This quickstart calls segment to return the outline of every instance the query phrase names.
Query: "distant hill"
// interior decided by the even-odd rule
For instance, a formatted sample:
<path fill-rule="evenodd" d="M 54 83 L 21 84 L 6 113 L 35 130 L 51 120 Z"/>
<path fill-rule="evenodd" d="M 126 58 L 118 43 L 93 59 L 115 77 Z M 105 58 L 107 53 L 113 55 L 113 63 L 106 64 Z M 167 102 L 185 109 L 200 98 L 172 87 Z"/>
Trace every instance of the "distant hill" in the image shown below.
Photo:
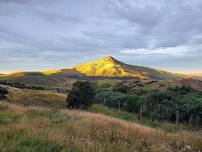
<path fill-rule="evenodd" d="M 195 74 L 190 74 L 191 77 L 195 79 L 202 80 L 202 73 L 193 73 Z"/>
<path fill-rule="evenodd" d="M 50 70 L 39 72 L 17 72 L 8 74 L 0 75 L 0 80 L 4 80 L 29 84 L 43 85 L 60 86 L 66 86 L 71 84 L 77 80 L 89 80 L 112 79 L 144 79 L 167 80 L 176 80 L 188 77 L 186 76 L 181 74 L 173 73 L 161 70 L 159 70 L 152 68 L 141 66 L 136 66 L 123 63 L 110 56 L 109 56 L 98 60 L 87 63 L 82 64 L 70 69 L 66 69 Z"/>
<path fill-rule="evenodd" d="M 181 85 L 188 86 L 195 90 L 202 92 L 202 81 L 196 79 L 188 78 L 190 79 L 186 79 L 176 80 L 175 82 L 176 84 Z"/>
<path fill-rule="evenodd" d="M 159 70 L 147 67 L 130 65 L 117 60 L 114 58 L 110 56 L 109 56 L 98 60 L 76 66 L 74 69 L 88 76 L 97 76 L 116 77 L 131 77 L 141 79 L 150 79 L 167 80 L 171 80 L 180 79 L 186 77 L 185 75 L 177 74 L 178 73 L 173 73 L 161 70 Z"/>

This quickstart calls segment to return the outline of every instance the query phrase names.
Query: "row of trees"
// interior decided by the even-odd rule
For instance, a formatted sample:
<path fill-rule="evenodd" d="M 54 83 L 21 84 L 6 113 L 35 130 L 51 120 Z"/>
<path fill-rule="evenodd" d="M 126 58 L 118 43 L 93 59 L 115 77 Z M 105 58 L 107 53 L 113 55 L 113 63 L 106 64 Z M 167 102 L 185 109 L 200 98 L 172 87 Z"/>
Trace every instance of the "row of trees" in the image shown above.
<path fill-rule="evenodd" d="M 140 118 L 145 117 L 162 121 L 171 121 L 177 124 L 180 122 L 188 122 L 194 124 L 202 124 L 202 96 L 194 92 L 191 88 L 183 86 L 184 87 L 178 87 L 170 88 L 166 91 L 153 91 L 146 95 L 130 95 L 124 94 L 121 92 L 106 91 L 108 90 L 98 92 L 96 96 L 96 101 L 105 105 L 109 107 L 117 108 L 130 112 L 138 114 Z"/>
<path fill-rule="evenodd" d="M 78 81 L 74 85 L 67 98 L 67 106 L 70 108 L 81 108 L 87 109 L 93 103 L 99 103 L 109 107 L 118 108 L 118 109 L 138 114 L 139 118 L 146 117 L 155 120 L 176 122 L 176 124 L 183 122 L 189 122 L 189 123 L 202 125 L 202 96 L 194 91 L 190 88 L 185 86 L 181 87 L 168 88 L 166 91 L 153 91 L 146 95 L 131 95 L 127 94 L 123 88 L 117 88 L 117 90 L 107 90 L 107 89 L 96 91 L 95 90 L 91 83 Z"/>
<path fill-rule="evenodd" d="M 166 91 L 162 92 L 154 92 L 149 95 L 147 99 L 146 108 L 147 108 L 146 112 L 146 116 L 150 116 L 151 118 L 160 120 L 175 121 L 177 125 L 179 122 L 183 122 L 185 121 L 191 123 L 197 124 L 201 124 L 202 122 L 201 117 L 202 119 L 202 96 L 199 95 L 193 92 L 192 89 L 182 86 L 184 87 L 180 87 L 170 88 Z"/>

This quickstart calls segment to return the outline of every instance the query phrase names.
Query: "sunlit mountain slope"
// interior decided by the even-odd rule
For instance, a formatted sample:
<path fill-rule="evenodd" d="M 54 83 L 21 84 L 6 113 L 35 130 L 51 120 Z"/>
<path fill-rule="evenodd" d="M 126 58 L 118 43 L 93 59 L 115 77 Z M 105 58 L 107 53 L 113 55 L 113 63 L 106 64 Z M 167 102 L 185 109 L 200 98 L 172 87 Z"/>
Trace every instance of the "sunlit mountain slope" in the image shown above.
<path fill-rule="evenodd" d="M 109 56 L 98 60 L 76 66 L 75 69 L 81 73 L 82 73 L 88 76 L 97 76 L 116 77 L 131 77 L 143 79 L 164 79 L 162 80 L 171 79 L 177 79 L 185 77 L 185 75 L 176 74 L 176 73 L 167 72 L 162 70 L 158 70 L 151 68 L 140 66 L 135 66 L 126 64 L 117 60 L 110 56 Z"/>
<path fill-rule="evenodd" d="M 0 75 L 0 80 L 5 80 L 13 82 L 19 82 L 27 84 L 45 85 L 64 86 L 73 82 L 79 79 L 84 80 L 93 80 L 113 78 L 113 79 L 128 78 L 145 79 L 168 80 L 175 80 L 185 78 L 187 78 L 187 76 L 156 69 L 147 67 L 130 65 L 117 60 L 110 56 L 109 56 L 98 60 L 87 63 L 82 64 L 70 69 L 64 69 L 48 70 L 40 72 L 17 72 L 8 74 Z"/>

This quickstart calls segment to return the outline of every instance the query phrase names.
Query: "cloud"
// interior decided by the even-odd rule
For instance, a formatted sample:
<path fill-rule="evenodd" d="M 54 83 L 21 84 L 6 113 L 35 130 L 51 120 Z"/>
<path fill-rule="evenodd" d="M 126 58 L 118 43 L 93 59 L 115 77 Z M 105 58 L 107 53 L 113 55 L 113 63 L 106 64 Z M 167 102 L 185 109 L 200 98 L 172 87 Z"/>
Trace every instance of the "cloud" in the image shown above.
<path fill-rule="evenodd" d="M 130 49 L 120 50 L 121 53 L 127 54 L 144 55 L 151 55 L 149 56 L 158 55 L 169 56 L 178 57 L 182 57 L 189 56 L 191 52 L 191 51 L 193 48 L 192 49 L 184 46 L 178 46 L 176 47 L 169 47 L 163 48 L 147 49 Z"/>
<path fill-rule="evenodd" d="M 101 57 L 105 55 L 112 55 L 132 64 L 146 64 L 149 66 L 163 65 L 166 69 L 169 65 L 162 64 L 162 59 L 167 61 L 166 64 L 172 62 L 175 68 L 181 68 L 181 62 L 185 64 L 187 58 L 195 59 L 194 64 L 189 67 L 198 67 L 199 57 L 202 57 L 201 49 L 202 39 L 202 12 L 202 0 L 196 0 L 189 1 L 185 0 L 170 0 L 169 2 L 165 0 L 98 0 L 96 1 L 92 0 L 62 0 L 58 1 L 52 0 L 0 0 L 0 52 L 1 58 L 0 63 L 6 69 L 41 69 L 49 66 L 52 68 L 64 67 L 68 65 L 75 65 L 92 59 Z M 155 60 L 147 63 L 148 56 Z M 18 67 L 12 65 L 18 63 Z M 145 61 L 144 63 L 138 61 Z"/>

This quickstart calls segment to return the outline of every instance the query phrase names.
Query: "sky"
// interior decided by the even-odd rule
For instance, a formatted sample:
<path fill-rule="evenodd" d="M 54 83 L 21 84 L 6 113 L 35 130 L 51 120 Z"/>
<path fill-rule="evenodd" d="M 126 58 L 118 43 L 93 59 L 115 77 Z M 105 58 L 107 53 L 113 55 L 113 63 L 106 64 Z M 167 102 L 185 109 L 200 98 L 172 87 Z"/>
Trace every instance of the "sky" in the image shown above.
<path fill-rule="evenodd" d="M 106 56 L 111 56 L 124 62 L 129 64 L 146 66 L 168 70 L 173 72 L 188 73 L 202 71 L 202 0 L 106 0 L 12 0 L 0 0 L 0 73 L 16 71 L 33 71 L 63 68 L 67 68 Z"/>

